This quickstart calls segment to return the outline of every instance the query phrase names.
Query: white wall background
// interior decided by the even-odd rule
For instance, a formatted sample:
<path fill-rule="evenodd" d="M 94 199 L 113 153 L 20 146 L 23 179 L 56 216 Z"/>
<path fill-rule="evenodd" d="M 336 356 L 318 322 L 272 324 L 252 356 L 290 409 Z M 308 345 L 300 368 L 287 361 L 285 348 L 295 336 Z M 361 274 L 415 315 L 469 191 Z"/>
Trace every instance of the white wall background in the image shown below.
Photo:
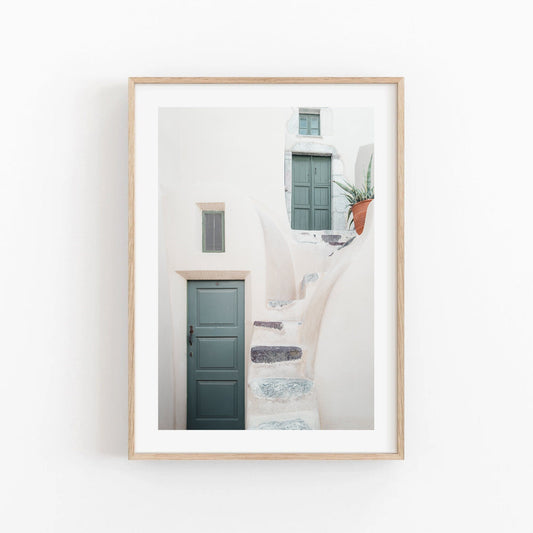
<path fill-rule="evenodd" d="M 5 531 L 95 532 L 248 530 L 252 522 L 256 531 L 460 532 L 532 531 L 530 478 L 533 473 L 533 304 L 533 208 L 531 31 L 526 2 L 468 2 L 451 0 L 445 4 L 420 1 L 290 1 L 261 3 L 241 1 L 127 1 L 82 3 L 50 0 L 7 4 L 1 17 L 0 224 L 0 365 L 1 452 L 0 527 Z M 127 208 L 126 79 L 128 75 L 405 75 L 407 80 L 406 285 L 406 462 L 131 463 L 126 460 L 127 264 Z M 307 41 L 297 28 L 314 24 L 321 28 Z"/>

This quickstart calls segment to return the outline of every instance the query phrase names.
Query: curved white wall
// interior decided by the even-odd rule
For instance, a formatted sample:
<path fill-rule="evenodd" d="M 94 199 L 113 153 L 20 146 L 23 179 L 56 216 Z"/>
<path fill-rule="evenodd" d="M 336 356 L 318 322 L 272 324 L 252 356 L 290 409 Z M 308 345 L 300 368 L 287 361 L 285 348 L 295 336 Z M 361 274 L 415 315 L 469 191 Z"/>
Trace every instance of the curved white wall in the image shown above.
<path fill-rule="evenodd" d="M 256 204 L 256 209 L 260 219 L 263 231 L 265 250 L 265 270 L 266 298 L 276 300 L 291 300 L 297 298 L 297 288 L 291 251 L 286 236 L 277 226 L 274 220 L 265 210 Z"/>
<path fill-rule="evenodd" d="M 331 289 L 321 321 L 315 358 L 315 383 L 317 388 L 321 425 L 321 429 L 373 429 L 374 421 L 374 359 L 373 355 L 374 341 L 374 319 L 373 292 L 374 252 L 373 207 L 372 202 L 368 210 L 364 233 L 346 249 L 353 248 L 344 269 Z"/>

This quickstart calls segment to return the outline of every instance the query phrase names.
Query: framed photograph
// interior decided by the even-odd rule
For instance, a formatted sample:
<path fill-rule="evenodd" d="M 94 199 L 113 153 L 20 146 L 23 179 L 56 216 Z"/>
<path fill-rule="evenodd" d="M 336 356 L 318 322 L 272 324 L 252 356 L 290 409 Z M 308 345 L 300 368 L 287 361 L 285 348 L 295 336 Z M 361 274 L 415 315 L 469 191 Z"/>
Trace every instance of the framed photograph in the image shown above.
<path fill-rule="evenodd" d="M 403 357 L 403 194 L 404 99 L 403 78 L 129 78 L 129 459 L 404 459 Z"/>

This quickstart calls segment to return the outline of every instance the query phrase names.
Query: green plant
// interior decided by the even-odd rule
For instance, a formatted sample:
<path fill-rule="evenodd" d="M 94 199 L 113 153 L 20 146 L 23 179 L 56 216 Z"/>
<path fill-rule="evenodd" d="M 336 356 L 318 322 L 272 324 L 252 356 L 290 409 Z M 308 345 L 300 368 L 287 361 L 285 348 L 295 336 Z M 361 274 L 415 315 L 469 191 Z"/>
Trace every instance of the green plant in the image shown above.
<path fill-rule="evenodd" d="M 365 184 L 359 188 L 352 184 L 345 181 L 341 183 L 335 180 L 332 180 L 343 190 L 343 194 L 348 204 L 347 222 L 349 222 L 349 227 L 353 226 L 352 207 L 361 201 L 374 199 L 374 188 L 371 182 L 371 172 L 373 160 L 373 154 L 372 154 L 367 168 Z"/>

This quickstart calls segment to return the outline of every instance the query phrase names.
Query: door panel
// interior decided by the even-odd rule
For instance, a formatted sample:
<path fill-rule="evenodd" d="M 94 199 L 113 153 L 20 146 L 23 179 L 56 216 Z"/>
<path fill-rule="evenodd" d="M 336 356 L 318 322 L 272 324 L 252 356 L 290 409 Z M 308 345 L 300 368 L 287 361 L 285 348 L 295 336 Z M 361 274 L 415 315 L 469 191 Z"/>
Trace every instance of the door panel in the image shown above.
<path fill-rule="evenodd" d="M 329 196 L 330 198 L 330 192 L 329 188 L 324 187 L 314 188 L 314 208 L 317 209 L 323 208 L 324 209 L 329 210 L 330 201 Z"/>
<path fill-rule="evenodd" d="M 310 209 L 311 205 L 311 187 L 304 187 L 296 185 L 294 187 L 293 201 L 296 207 L 299 208 Z"/>
<path fill-rule="evenodd" d="M 196 321 L 198 326 L 213 327 L 236 326 L 238 306 L 237 297 L 237 292 L 235 288 L 203 288 L 199 287 L 196 289 L 197 303 L 197 310 Z"/>
<path fill-rule="evenodd" d="M 189 281 L 187 289 L 188 296 L 187 327 L 187 429 L 244 429 L 244 281 Z"/>
<path fill-rule="evenodd" d="M 293 229 L 311 229 L 311 222 L 310 218 L 311 216 L 311 212 L 310 208 L 308 209 L 302 209 L 294 207 L 293 224 Z"/>
<path fill-rule="evenodd" d="M 203 420 L 220 419 L 230 419 L 237 418 L 238 414 L 238 385 L 237 381 L 219 381 L 197 381 L 197 387 L 196 418 L 199 423 Z M 211 428 L 201 428 L 204 429 L 213 429 Z"/>
<path fill-rule="evenodd" d="M 226 368 L 227 369 L 234 369 L 237 365 L 238 337 L 228 337 L 226 338 L 196 338 L 196 360 L 197 364 L 196 368 L 202 370 Z"/>
<path fill-rule="evenodd" d="M 309 163 L 310 159 L 309 158 L 310 156 L 297 155 L 293 155 L 293 161 L 292 178 L 294 184 L 311 186 L 311 175 Z"/>
<path fill-rule="evenodd" d="M 330 223 L 330 216 L 328 210 L 314 210 L 314 229 L 318 230 L 325 229 L 329 229 Z"/>
<path fill-rule="evenodd" d="M 330 183 L 330 157 L 323 157 L 311 156 L 312 169 L 314 184 L 313 182 L 313 186 L 325 186 L 329 187 Z"/>
<path fill-rule="evenodd" d="M 292 170 L 292 202 L 291 225 L 292 229 L 309 230 L 316 230 L 331 229 L 331 161 L 330 156 L 293 155 Z"/>

